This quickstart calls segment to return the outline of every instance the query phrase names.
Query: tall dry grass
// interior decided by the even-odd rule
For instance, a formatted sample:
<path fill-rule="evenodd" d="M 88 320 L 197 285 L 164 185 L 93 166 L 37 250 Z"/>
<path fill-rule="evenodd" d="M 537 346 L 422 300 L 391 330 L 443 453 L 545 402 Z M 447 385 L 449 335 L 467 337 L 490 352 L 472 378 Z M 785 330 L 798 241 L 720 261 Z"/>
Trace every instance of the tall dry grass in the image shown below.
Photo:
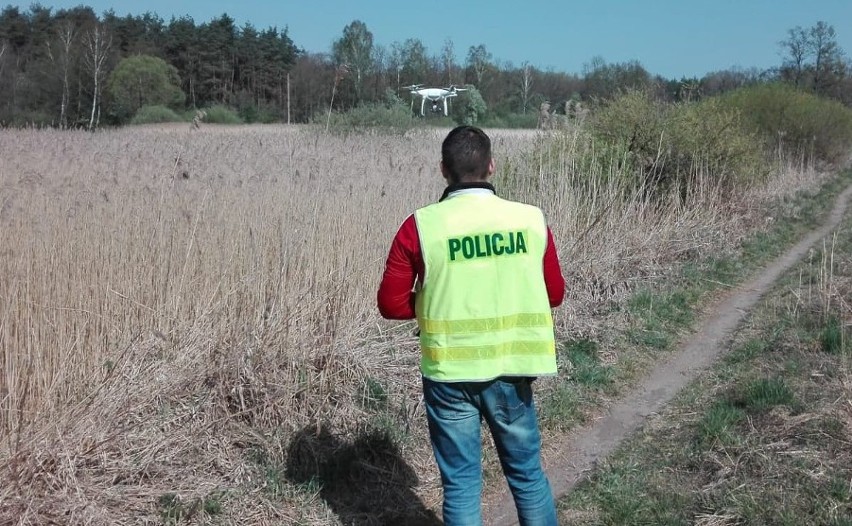
<path fill-rule="evenodd" d="M 225 489 L 233 491 L 222 513 L 244 523 L 325 523 L 337 520 L 315 495 L 312 499 L 269 472 L 285 464 L 289 438 L 301 429 L 325 427 L 349 436 L 374 425 L 408 430 L 401 452 L 420 475 L 419 493 L 428 506 L 439 502 L 438 481 L 428 450 L 419 397 L 418 351 L 412 325 L 381 322 L 374 307 L 376 289 L 391 236 L 408 213 L 438 197 L 444 186 L 437 169 L 442 132 L 414 131 L 403 134 L 330 135 L 289 127 L 206 128 L 191 134 L 184 126 L 123 129 L 93 134 L 44 130 L 0 130 L 0 398 L 0 523 L 60 522 L 106 524 L 145 522 L 157 517 L 160 496 L 174 492 L 189 502 Z M 562 148 L 535 148 L 539 133 L 492 132 L 501 173 L 496 179 L 511 195 L 541 206 L 549 216 L 569 283 L 569 297 L 557 316 L 560 334 L 600 330 L 595 317 L 604 303 L 622 300 L 639 281 L 654 279 L 679 260 L 710 250 L 732 250 L 740 236 L 760 225 L 760 202 L 797 189 L 800 170 L 781 170 L 770 184 L 736 200 L 721 199 L 709 176 L 685 198 L 675 194 L 662 204 L 611 182 L 618 158 L 582 171 L 576 162 L 585 144 L 578 133 L 561 135 Z M 380 385 L 390 396 L 383 420 L 361 402 L 366 385 Z"/>

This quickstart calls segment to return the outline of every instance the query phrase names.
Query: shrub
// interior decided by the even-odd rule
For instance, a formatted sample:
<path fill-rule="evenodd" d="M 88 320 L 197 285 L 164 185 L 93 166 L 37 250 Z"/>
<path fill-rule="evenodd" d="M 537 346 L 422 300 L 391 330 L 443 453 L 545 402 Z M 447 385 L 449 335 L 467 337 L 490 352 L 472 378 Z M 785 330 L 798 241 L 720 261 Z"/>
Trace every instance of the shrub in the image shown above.
<path fill-rule="evenodd" d="M 25 128 L 30 127 L 40 128 L 54 125 L 56 118 L 45 112 L 37 110 L 23 110 L 15 113 L 8 124 L 13 127 Z M 88 124 L 88 120 L 87 118 L 83 124 L 84 126 Z"/>
<path fill-rule="evenodd" d="M 716 184 L 726 188 L 730 188 L 763 180 L 770 172 L 766 152 L 758 135 L 743 125 L 740 112 L 733 108 L 727 108 L 718 98 L 710 98 L 696 104 L 684 103 L 674 105 L 667 121 L 671 152 L 667 162 L 673 164 L 668 171 L 675 171 L 679 180 L 681 174 L 692 175 L 700 173 L 708 174 Z"/>
<path fill-rule="evenodd" d="M 372 103 L 364 104 L 342 113 L 332 113 L 329 126 L 335 129 L 348 129 L 370 127 L 398 128 L 407 129 L 415 124 L 409 107 L 402 103 L 392 103 Z M 328 114 L 316 114 L 314 121 L 318 124 L 325 124 Z"/>
<path fill-rule="evenodd" d="M 203 121 L 207 123 L 226 124 L 242 124 L 243 122 L 237 113 L 229 107 L 222 105 L 217 105 L 206 109 L 205 108 L 206 116 Z"/>
<path fill-rule="evenodd" d="M 459 125 L 476 125 L 487 110 L 487 106 L 478 89 L 471 85 L 466 85 L 462 87 L 467 91 L 457 98 L 453 106 L 452 115 L 454 121 Z"/>
<path fill-rule="evenodd" d="M 148 124 L 152 123 L 181 122 L 185 120 L 171 109 L 160 105 L 150 105 L 141 107 L 132 118 L 130 124 Z"/>
<path fill-rule="evenodd" d="M 650 93 L 643 91 L 628 91 L 607 102 L 592 119 L 592 134 L 601 145 L 596 149 L 611 158 L 623 157 L 626 169 L 621 173 L 633 177 L 635 183 L 654 195 L 673 189 L 685 192 L 700 180 L 708 180 L 725 190 L 731 190 L 740 184 L 762 178 L 769 172 L 761 142 L 757 136 L 742 125 L 739 112 L 712 98 L 700 103 L 683 103 L 674 105 L 655 100 Z"/>
<path fill-rule="evenodd" d="M 785 152 L 833 164 L 839 163 L 847 158 L 852 139 L 852 110 L 835 101 L 821 98 L 809 93 L 800 91 L 791 86 L 779 84 L 769 84 L 743 88 L 725 95 L 722 99 L 724 104 L 741 112 L 745 124 L 758 133 L 771 149 L 780 148 Z"/>
<path fill-rule="evenodd" d="M 247 105 L 249 106 L 244 106 L 239 110 L 238 115 L 242 121 L 249 124 L 254 123 L 269 124 L 281 121 L 280 115 L 277 114 L 274 109 L 262 107 L 258 107 L 253 105 Z"/>

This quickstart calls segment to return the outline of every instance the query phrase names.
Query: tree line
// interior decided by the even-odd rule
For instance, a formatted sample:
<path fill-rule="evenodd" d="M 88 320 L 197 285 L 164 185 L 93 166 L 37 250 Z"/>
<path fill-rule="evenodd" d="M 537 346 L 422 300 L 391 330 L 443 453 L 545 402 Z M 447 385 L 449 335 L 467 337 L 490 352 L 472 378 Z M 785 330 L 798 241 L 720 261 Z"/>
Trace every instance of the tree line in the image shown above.
<path fill-rule="evenodd" d="M 644 89 L 667 101 L 691 101 L 760 82 L 782 81 L 852 105 L 852 83 L 849 62 L 837 43 L 834 28 L 823 21 L 810 28 L 793 28 L 779 45 L 784 60 L 776 69 L 734 69 L 709 73 L 700 78 L 667 79 L 649 72 L 637 61 L 610 63 L 594 56 L 579 73 L 544 71 L 527 62 L 517 65 L 495 59 L 483 43 L 458 52 L 450 39 L 434 54 L 416 37 L 386 46 L 377 45 L 369 28 L 358 19 L 347 25 L 328 53 L 306 52 L 289 37 L 287 29 L 272 27 L 260 30 L 249 23 L 239 26 L 226 14 L 200 24 L 186 16 L 165 21 L 155 14 L 117 16 L 112 10 L 100 16 L 87 6 L 56 10 L 36 4 L 24 11 L 9 5 L 0 14 L 0 125 L 32 124 L 87 128 L 126 122 L 142 105 L 159 104 L 180 111 L 222 106 L 232 109 L 246 122 L 265 121 L 308 122 L 329 109 L 344 111 L 364 104 L 408 100 L 407 85 L 472 85 L 479 92 L 491 115 L 536 114 L 545 101 L 558 113 L 576 101 L 598 101 L 628 89 Z"/>

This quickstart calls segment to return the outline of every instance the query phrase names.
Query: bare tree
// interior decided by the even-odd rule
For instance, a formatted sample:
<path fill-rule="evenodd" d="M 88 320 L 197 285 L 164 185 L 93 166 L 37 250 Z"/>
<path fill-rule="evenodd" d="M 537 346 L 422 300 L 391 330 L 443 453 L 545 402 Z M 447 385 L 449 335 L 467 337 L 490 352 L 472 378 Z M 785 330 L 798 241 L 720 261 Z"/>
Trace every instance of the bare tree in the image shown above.
<path fill-rule="evenodd" d="M 473 72 L 479 89 L 482 89 L 483 79 L 492 59 L 491 53 L 487 51 L 487 49 L 483 43 L 479 45 L 470 47 L 468 53 L 468 66 Z"/>
<path fill-rule="evenodd" d="M 819 21 L 816 25 L 811 28 L 809 34 L 809 41 L 814 61 L 814 90 L 818 93 L 824 93 L 835 78 L 836 64 L 841 63 L 842 52 L 837 43 L 834 28 L 823 21 Z"/>
<path fill-rule="evenodd" d="M 452 70 L 455 59 L 454 46 L 453 39 L 447 38 L 444 42 L 441 53 L 441 61 L 446 74 L 446 85 L 453 85 L 452 74 Z"/>
<path fill-rule="evenodd" d="M 819 22 L 806 30 L 798 26 L 788 31 L 788 38 L 779 44 L 786 53 L 784 60 L 784 73 L 788 80 L 792 80 L 796 87 L 809 87 L 815 92 L 822 95 L 830 95 L 833 88 L 841 83 L 846 74 L 842 49 L 838 46 L 834 28 L 830 25 L 823 21 Z"/>
<path fill-rule="evenodd" d="M 71 58 L 71 49 L 76 37 L 76 29 L 72 21 L 68 20 L 59 26 L 57 33 L 57 37 L 59 45 L 60 57 L 54 55 L 50 41 L 46 42 L 48 56 L 55 65 L 59 60 L 59 73 L 62 79 L 62 94 L 60 116 L 60 125 L 63 129 L 67 127 L 67 109 L 70 95 L 69 84 L 69 73 Z"/>
<path fill-rule="evenodd" d="M 788 38 L 778 44 L 788 53 L 785 59 L 785 66 L 793 77 L 794 85 L 799 88 L 802 82 L 807 59 L 810 52 L 810 44 L 807 32 L 801 26 L 796 26 L 795 28 L 788 30 Z"/>
<path fill-rule="evenodd" d="M 87 49 L 85 57 L 87 67 L 92 75 L 93 83 L 93 94 L 91 115 L 88 127 L 90 131 L 94 128 L 99 120 L 100 112 L 99 110 L 101 86 L 103 78 L 105 74 L 105 65 L 108 54 L 112 44 L 112 35 L 104 28 L 102 24 L 96 24 L 93 29 L 87 32 L 85 41 Z"/>
<path fill-rule="evenodd" d="M 531 96 L 533 81 L 533 68 L 527 61 L 522 64 L 521 81 L 520 85 L 521 91 L 522 111 L 525 115 Z"/>

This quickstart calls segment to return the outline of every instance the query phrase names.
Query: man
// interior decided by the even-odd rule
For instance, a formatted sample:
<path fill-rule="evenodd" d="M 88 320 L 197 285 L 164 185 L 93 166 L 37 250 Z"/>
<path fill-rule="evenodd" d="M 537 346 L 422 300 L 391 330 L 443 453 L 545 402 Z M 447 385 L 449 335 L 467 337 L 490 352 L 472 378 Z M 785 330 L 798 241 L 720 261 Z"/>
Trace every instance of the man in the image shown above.
<path fill-rule="evenodd" d="M 481 419 L 486 421 L 495 443 L 522 525 L 556 525 L 557 521 L 551 490 L 540 464 L 540 437 L 530 384 L 537 376 L 556 375 L 555 346 L 551 308 L 562 303 L 564 284 L 552 236 L 541 211 L 536 207 L 500 199 L 489 181 L 495 170 L 489 137 L 478 128 L 463 125 L 451 131 L 442 144 L 441 172 L 448 185 L 439 202 L 420 209 L 404 221 L 393 241 L 378 294 L 378 307 L 384 318 L 419 320 L 424 397 L 431 441 L 444 489 L 443 517 L 446 525 L 481 524 Z"/>

